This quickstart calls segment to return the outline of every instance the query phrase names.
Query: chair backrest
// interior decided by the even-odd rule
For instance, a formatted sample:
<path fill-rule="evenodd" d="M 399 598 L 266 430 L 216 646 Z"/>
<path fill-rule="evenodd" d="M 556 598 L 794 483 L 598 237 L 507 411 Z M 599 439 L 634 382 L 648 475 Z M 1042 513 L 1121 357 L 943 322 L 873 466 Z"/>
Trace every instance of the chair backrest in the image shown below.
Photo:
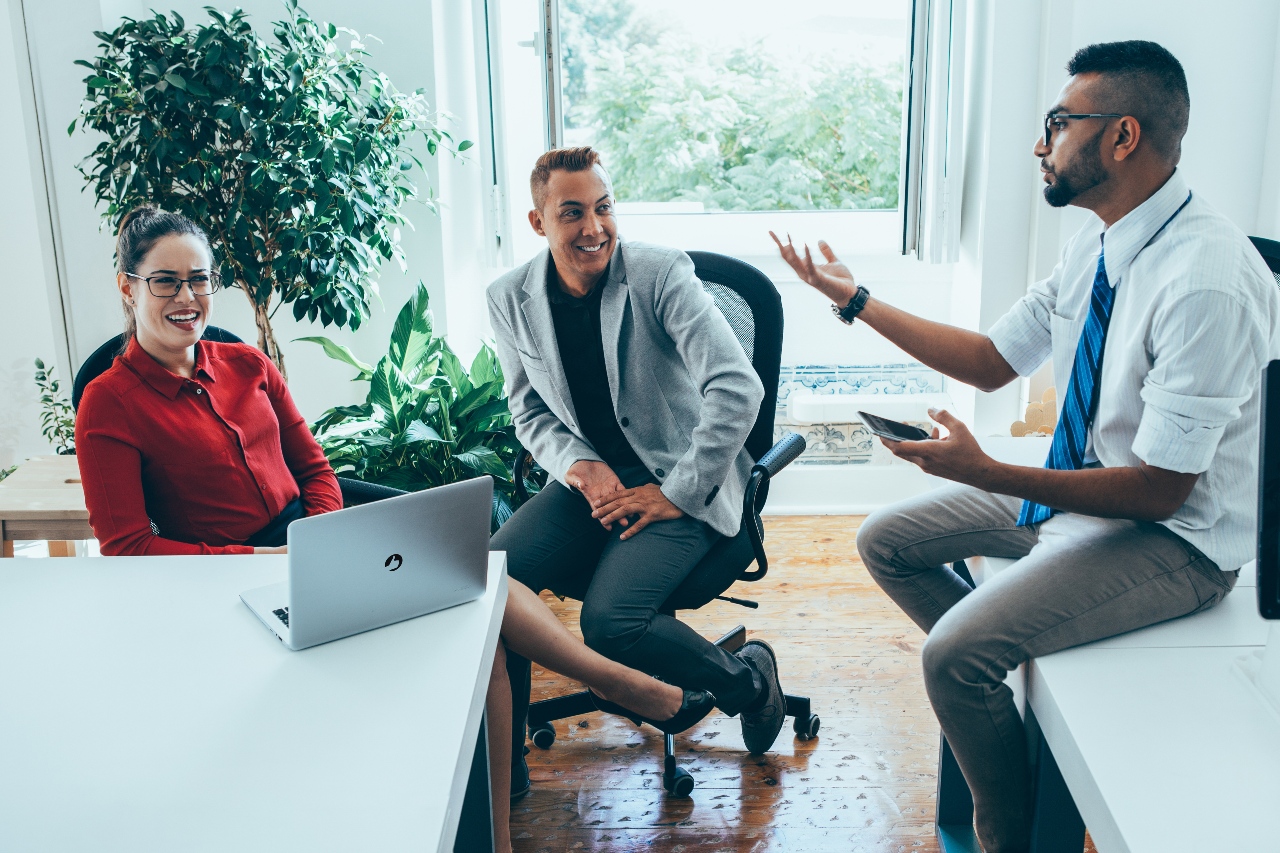
<path fill-rule="evenodd" d="M 1261 255 L 1275 278 L 1278 286 L 1280 286 L 1280 242 L 1260 237 L 1249 237 L 1250 240 Z"/>
<path fill-rule="evenodd" d="M 84 392 L 90 382 L 110 368 L 116 356 L 123 352 L 126 342 L 123 333 L 110 339 L 97 348 L 81 365 L 75 376 L 72 392 L 72 409 L 77 409 Z M 243 343 L 242 339 L 230 332 L 215 326 L 208 326 L 203 334 L 201 339 L 224 343 Z"/>
<path fill-rule="evenodd" d="M 758 460 L 772 447 L 784 324 L 781 298 L 772 281 L 758 269 L 738 259 L 711 252 L 691 251 L 687 253 L 694 263 L 696 275 L 730 325 L 763 384 L 765 395 L 754 426 L 746 441 L 746 447 L 753 459 Z"/>

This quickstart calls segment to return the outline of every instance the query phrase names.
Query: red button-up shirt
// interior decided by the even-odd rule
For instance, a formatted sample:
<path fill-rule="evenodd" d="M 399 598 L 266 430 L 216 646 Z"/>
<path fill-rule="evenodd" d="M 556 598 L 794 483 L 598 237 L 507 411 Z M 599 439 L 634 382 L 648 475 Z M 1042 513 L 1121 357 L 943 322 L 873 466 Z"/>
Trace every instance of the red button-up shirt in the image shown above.
<path fill-rule="evenodd" d="M 292 500 L 300 496 L 307 516 L 341 509 L 341 495 L 335 475 L 292 400 L 282 377 L 267 356 L 247 344 L 197 343 L 194 380 L 168 372 L 133 340 L 108 370 L 87 386 L 76 417 L 76 450 L 91 525 L 104 555 L 143 555 L 251 553 L 253 548 L 240 544 L 269 523 Z"/>

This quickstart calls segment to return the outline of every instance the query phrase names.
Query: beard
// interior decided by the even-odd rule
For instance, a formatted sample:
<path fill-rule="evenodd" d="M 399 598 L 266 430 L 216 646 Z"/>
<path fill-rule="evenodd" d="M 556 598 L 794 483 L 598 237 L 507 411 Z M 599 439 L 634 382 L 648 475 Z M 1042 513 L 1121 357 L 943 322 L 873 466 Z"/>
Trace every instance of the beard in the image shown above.
<path fill-rule="evenodd" d="M 1049 170 L 1054 179 L 1053 183 L 1046 185 L 1043 190 L 1043 195 L 1047 203 L 1052 207 L 1059 208 L 1069 204 L 1082 193 L 1099 185 L 1106 181 L 1108 176 L 1102 165 L 1101 150 L 1101 141 L 1105 128 L 1085 145 L 1078 156 L 1064 164 L 1062 168 Z M 1092 157 L 1088 152 L 1092 149 Z"/>

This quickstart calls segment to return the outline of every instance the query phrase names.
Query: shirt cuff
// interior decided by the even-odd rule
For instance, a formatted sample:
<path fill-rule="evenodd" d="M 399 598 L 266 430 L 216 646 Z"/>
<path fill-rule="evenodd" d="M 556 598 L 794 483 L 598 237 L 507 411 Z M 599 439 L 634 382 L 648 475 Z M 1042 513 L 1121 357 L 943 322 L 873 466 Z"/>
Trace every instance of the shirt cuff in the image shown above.
<path fill-rule="evenodd" d="M 1051 355 L 1052 341 L 1050 333 L 1034 318 L 1024 304 L 1020 302 L 992 325 L 987 334 L 999 353 L 1018 375 L 1026 377 L 1034 374 Z"/>

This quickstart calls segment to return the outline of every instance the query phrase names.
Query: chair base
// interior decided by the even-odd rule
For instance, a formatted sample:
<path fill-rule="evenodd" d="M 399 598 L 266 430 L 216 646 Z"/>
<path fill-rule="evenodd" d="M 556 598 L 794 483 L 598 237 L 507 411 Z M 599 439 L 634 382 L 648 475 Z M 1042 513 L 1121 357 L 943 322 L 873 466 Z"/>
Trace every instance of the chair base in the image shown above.
<path fill-rule="evenodd" d="M 531 703 L 528 714 L 528 730 L 530 738 L 539 749 L 551 749 L 556 739 L 555 721 L 583 716 L 598 711 L 589 690 Z M 664 735 L 663 776 L 664 788 L 675 797 L 689 797 L 696 782 L 690 773 L 676 764 L 674 735 Z M 811 700 L 807 697 L 785 694 L 786 715 L 793 718 L 793 731 L 800 740 L 807 741 L 817 737 L 821 726 L 820 718 L 811 712 Z M 745 626 L 739 625 L 716 641 L 715 645 L 731 653 L 741 648 L 746 643 L 747 633 Z M 640 725 L 639 719 L 632 719 L 636 725 Z"/>

